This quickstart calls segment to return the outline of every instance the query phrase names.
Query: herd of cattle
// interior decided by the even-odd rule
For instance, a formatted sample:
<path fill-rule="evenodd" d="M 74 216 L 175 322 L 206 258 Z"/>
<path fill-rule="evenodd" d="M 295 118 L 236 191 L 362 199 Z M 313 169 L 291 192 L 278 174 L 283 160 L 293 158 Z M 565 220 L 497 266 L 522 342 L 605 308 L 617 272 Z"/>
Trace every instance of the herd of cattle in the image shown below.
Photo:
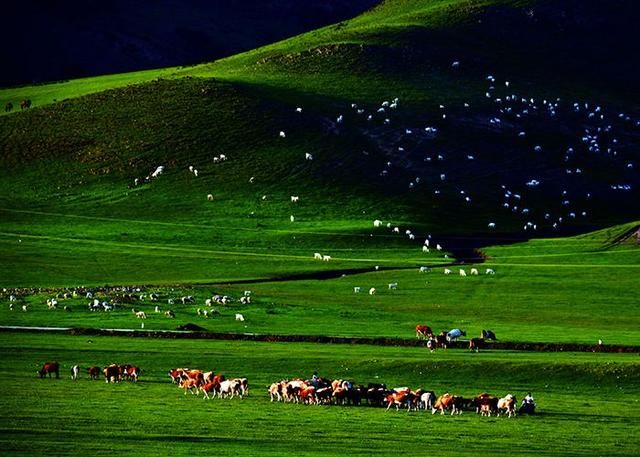
<path fill-rule="evenodd" d="M 95 366 L 87 368 L 87 372 L 91 380 L 98 380 L 103 374 L 106 383 L 117 383 L 122 380 L 128 380 L 134 382 L 138 381 L 141 371 L 139 367 L 128 364 L 121 365 L 115 364 L 110 364 L 109 366 L 102 368 Z M 38 370 L 38 375 L 43 379 L 48 375 L 50 379 L 54 374 L 59 380 L 60 372 L 60 366 L 58 362 L 46 362 L 40 370 Z M 79 365 L 73 365 L 70 370 L 72 380 L 78 380 L 80 369 Z"/>
<path fill-rule="evenodd" d="M 217 397 L 230 399 L 236 396 L 242 398 L 249 393 L 248 379 L 243 378 L 226 379 L 224 375 L 220 374 L 216 374 L 212 371 L 206 372 L 198 369 L 178 368 L 173 368 L 168 374 L 172 381 L 184 390 L 185 396 L 188 391 L 194 395 L 203 394 L 203 399 L 209 399 Z"/>
<path fill-rule="evenodd" d="M 508 394 L 501 398 L 484 392 L 470 399 L 448 393 L 438 396 L 433 391 L 421 389 L 413 390 L 407 387 L 388 389 L 385 384 L 370 383 L 366 386 L 356 384 L 348 380 L 332 380 L 318 377 L 315 373 L 311 380 L 297 379 L 275 382 L 268 387 L 268 393 L 271 401 L 313 405 L 348 405 L 359 406 L 365 403 L 372 406 L 401 409 L 406 407 L 407 411 L 431 410 L 432 414 L 439 412 L 443 415 L 449 411 L 451 415 L 461 414 L 463 410 L 473 410 L 480 415 L 487 416 L 505 414 L 510 418 L 516 415 L 517 400 L 514 395 Z M 174 368 L 168 374 L 172 383 L 177 384 L 185 393 L 189 392 L 193 395 L 203 394 L 203 399 L 245 397 L 249 392 L 248 378 L 238 378 L 228 379 L 223 375 L 196 369 Z M 138 381 L 141 369 L 132 365 L 122 365 L 112 364 L 102 369 L 94 365 L 87 369 L 90 378 L 97 381 L 102 373 L 106 383 L 116 383 L 122 380 Z M 41 378 L 55 374 L 57 379 L 60 374 L 60 366 L 58 362 L 46 362 L 38 373 Z M 520 408 L 520 413 L 534 414 L 535 406 L 532 399 L 528 394 Z M 79 365 L 74 365 L 71 369 L 71 378 L 77 381 L 79 373 Z"/>
<path fill-rule="evenodd" d="M 451 415 L 461 414 L 463 410 L 473 410 L 480 415 L 487 416 L 505 414 L 509 417 L 515 417 L 517 410 L 517 398 L 512 394 L 508 394 L 501 398 L 484 392 L 472 398 L 466 398 L 448 393 L 438 396 L 432 391 L 421 389 L 413 390 L 408 387 L 401 387 L 388 389 L 385 384 L 369 383 L 366 387 L 362 385 L 355 385 L 352 381 L 344 380 L 331 380 L 315 376 L 310 380 L 297 379 L 291 380 L 284 380 L 271 384 L 268 389 L 271 401 L 307 404 L 312 405 L 348 405 L 359 406 L 366 402 L 370 406 L 384 407 L 388 410 L 393 407 L 410 411 L 431 410 L 432 414 L 450 412 Z M 536 406 L 526 397 L 518 412 L 532 414 Z"/>

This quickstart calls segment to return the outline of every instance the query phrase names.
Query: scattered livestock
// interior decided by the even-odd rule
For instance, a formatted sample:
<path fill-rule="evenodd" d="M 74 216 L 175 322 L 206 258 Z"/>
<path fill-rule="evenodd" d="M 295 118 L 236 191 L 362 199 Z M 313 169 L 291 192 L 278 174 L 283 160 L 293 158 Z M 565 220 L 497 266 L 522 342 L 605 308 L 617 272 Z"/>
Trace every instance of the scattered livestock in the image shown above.
<path fill-rule="evenodd" d="M 71 379 L 73 380 L 77 380 L 79 375 L 79 366 L 77 365 L 73 365 L 70 370 L 71 374 Z"/>
<path fill-rule="evenodd" d="M 236 313 L 235 316 L 235 320 L 238 321 L 244 322 L 245 320 L 244 315 L 239 313 Z"/>

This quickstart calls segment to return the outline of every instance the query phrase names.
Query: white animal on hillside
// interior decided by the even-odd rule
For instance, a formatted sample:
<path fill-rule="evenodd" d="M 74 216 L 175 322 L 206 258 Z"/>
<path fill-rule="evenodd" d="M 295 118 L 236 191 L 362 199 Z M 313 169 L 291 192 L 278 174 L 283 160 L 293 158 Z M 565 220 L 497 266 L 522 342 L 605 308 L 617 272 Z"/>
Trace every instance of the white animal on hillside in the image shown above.
<path fill-rule="evenodd" d="M 291 201 L 292 202 L 298 202 L 299 200 L 299 196 L 292 196 L 290 197 Z"/>
<path fill-rule="evenodd" d="M 398 285 L 397 281 L 396 283 L 389 283 L 388 285 L 388 289 L 391 290 L 396 290 L 398 286 Z"/>
<path fill-rule="evenodd" d="M 310 153 L 305 153 L 305 159 L 310 161 L 313 160 L 313 155 Z"/>
<path fill-rule="evenodd" d="M 447 275 L 449 275 L 453 272 L 449 269 L 445 268 L 444 270 L 444 274 Z"/>
<path fill-rule="evenodd" d="M 322 260 L 322 255 L 323 254 L 315 252 L 317 253 L 314 253 L 314 259 L 321 260 Z"/>
<path fill-rule="evenodd" d="M 73 380 L 77 380 L 79 375 L 79 366 L 77 365 L 73 365 L 71 368 L 71 379 Z"/>
<path fill-rule="evenodd" d="M 322 258 L 323 261 L 327 262 L 331 260 L 331 256 L 327 255 L 323 255 Z"/>
<path fill-rule="evenodd" d="M 236 321 L 240 321 L 244 322 L 245 320 L 244 316 L 242 315 L 244 314 L 240 314 L 238 313 L 236 314 L 235 315 L 235 319 Z"/>
<path fill-rule="evenodd" d="M 439 244 L 437 244 L 436 247 L 437 250 L 440 251 L 443 249 L 441 245 Z"/>
<path fill-rule="evenodd" d="M 495 271 L 491 268 L 487 268 L 485 272 L 487 275 L 491 275 L 495 274 Z"/>
<path fill-rule="evenodd" d="M 285 138 L 286 137 L 286 133 L 283 131 L 281 131 L 280 130 L 279 135 L 281 138 Z"/>
<path fill-rule="evenodd" d="M 359 286 L 355 286 L 353 289 L 354 293 L 360 293 L 361 289 Z"/>
<path fill-rule="evenodd" d="M 155 178 L 162 174 L 164 170 L 164 166 L 158 166 L 155 171 L 151 174 L 151 177 Z"/>
<path fill-rule="evenodd" d="M 290 222 L 294 222 L 295 220 L 295 218 L 292 214 L 290 217 Z"/>
<path fill-rule="evenodd" d="M 422 266 L 419 268 L 419 272 L 424 273 L 429 272 L 430 270 L 430 268 L 426 266 Z"/>
<path fill-rule="evenodd" d="M 422 246 L 422 251 L 426 253 L 430 252 L 429 248 L 425 245 Z"/>
<path fill-rule="evenodd" d="M 459 275 L 462 276 L 467 276 L 465 270 L 463 269 L 459 269 Z"/>
<path fill-rule="evenodd" d="M 297 107 L 296 110 L 296 112 L 301 113 L 302 113 L 302 107 Z"/>
<path fill-rule="evenodd" d="M 145 312 L 143 311 L 139 311 L 135 313 L 135 316 L 139 319 L 146 319 L 147 317 Z"/>
<path fill-rule="evenodd" d="M 214 198 L 212 194 L 208 194 L 207 196 L 207 200 L 209 201 L 213 201 Z"/>
<path fill-rule="evenodd" d="M 376 293 L 376 289 L 372 287 L 372 288 L 369 289 L 369 295 L 374 295 Z"/>
<path fill-rule="evenodd" d="M 239 298 L 241 299 L 240 300 L 241 304 L 250 304 L 251 302 L 251 298 L 248 296 L 243 296 Z"/>
<path fill-rule="evenodd" d="M 373 225 L 374 223 L 374 227 L 380 227 L 382 225 L 382 221 L 378 220 L 374 220 Z"/>
<path fill-rule="evenodd" d="M 470 271 L 470 274 L 473 275 L 478 275 L 478 270 L 476 268 L 472 268 Z"/>

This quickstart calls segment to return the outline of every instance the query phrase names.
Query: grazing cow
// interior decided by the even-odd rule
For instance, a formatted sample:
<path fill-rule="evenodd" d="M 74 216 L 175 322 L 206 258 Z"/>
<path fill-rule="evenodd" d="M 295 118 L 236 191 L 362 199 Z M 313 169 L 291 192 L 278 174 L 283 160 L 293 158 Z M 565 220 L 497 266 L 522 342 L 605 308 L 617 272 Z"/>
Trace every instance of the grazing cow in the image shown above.
<path fill-rule="evenodd" d="M 480 349 L 485 347 L 485 342 L 484 338 L 471 338 L 469 341 L 469 347 L 470 351 L 480 352 L 479 351 Z"/>
<path fill-rule="evenodd" d="M 447 333 L 447 338 L 450 342 L 451 341 L 457 340 L 460 336 L 466 336 L 466 332 L 456 328 L 448 332 Z"/>
<path fill-rule="evenodd" d="M 111 382 L 115 383 L 119 382 L 120 376 L 120 368 L 117 364 L 112 364 L 107 367 L 103 370 L 105 378 L 105 382 L 107 383 Z"/>
<path fill-rule="evenodd" d="M 100 375 L 100 368 L 96 366 L 93 366 L 89 368 L 88 367 L 87 372 L 91 380 L 98 380 Z"/>
<path fill-rule="evenodd" d="M 318 399 L 316 393 L 316 388 L 312 386 L 308 386 L 308 387 L 301 389 L 299 396 L 300 396 L 300 400 L 304 403 L 309 404 L 318 404 Z"/>
<path fill-rule="evenodd" d="M 396 290 L 398 285 L 398 283 L 389 283 L 388 285 L 388 289 L 391 290 Z"/>
<path fill-rule="evenodd" d="M 445 268 L 444 270 L 444 274 L 447 275 L 449 275 L 453 272 L 449 269 Z"/>
<path fill-rule="evenodd" d="M 432 391 L 428 391 L 423 393 L 422 393 L 420 397 L 420 404 L 419 402 L 420 407 L 421 407 L 426 410 L 432 409 L 436 400 L 436 396 L 434 392 Z"/>
<path fill-rule="evenodd" d="M 448 343 L 449 341 L 447 337 L 447 333 L 445 332 L 441 332 L 441 333 L 435 336 L 435 342 L 437 347 L 441 347 L 443 349 L 447 349 Z"/>
<path fill-rule="evenodd" d="M 145 312 L 143 311 L 137 311 L 135 314 L 136 318 L 141 319 L 146 319 L 147 317 Z"/>
<path fill-rule="evenodd" d="M 270 401 L 273 402 L 275 398 L 277 402 L 283 400 L 282 390 L 283 386 L 283 384 L 279 382 L 277 383 L 273 383 L 269 386 L 268 390 L 270 397 Z"/>
<path fill-rule="evenodd" d="M 482 393 L 474 398 L 471 402 L 471 405 L 475 407 L 476 413 L 485 416 L 490 416 L 493 414 L 497 414 L 498 410 L 498 398 L 487 393 Z"/>
<path fill-rule="evenodd" d="M 243 296 L 241 297 L 240 298 L 240 303 L 246 305 L 251 303 L 251 298 L 248 296 Z"/>
<path fill-rule="evenodd" d="M 291 201 L 292 202 L 298 202 L 299 200 L 299 196 L 292 196 L 290 197 Z"/>
<path fill-rule="evenodd" d="M 134 383 L 138 381 L 140 373 L 140 368 L 135 366 L 127 365 L 125 365 L 122 370 L 122 374 L 125 378 L 130 380 L 134 382 Z"/>
<path fill-rule="evenodd" d="M 322 258 L 323 261 L 328 262 L 331 260 L 331 256 L 327 255 L 323 255 Z"/>
<path fill-rule="evenodd" d="M 422 273 L 426 273 L 431 271 L 429 267 L 423 266 L 422 265 L 419 269 L 419 272 Z"/>
<path fill-rule="evenodd" d="M 486 340 L 497 340 L 497 338 L 494 332 L 490 330 L 488 330 L 482 329 L 481 334 L 481 338 L 485 339 Z"/>
<path fill-rule="evenodd" d="M 220 383 L 209 382 L 199 387 L 199 389 L 203 394 L 203 400 L 206 399 L 210 399 L 212 398 L 208 395 L 211 393 L 213 397 L 220 393 Z"/>
<path fill-rule="evenodd" d="M 504 397 L 499 399 L 497 405 L 498 414 L 504 412 L 509 416 L 507 417 L 512 417 L 516 415 L 516 407 L 517 401 L 515 395 L 509 394 Z"/>
<path fill-rule="evenodd" d="M 168 310 L 163 314 L 168 318 L 175 318 L 175 314 L 174 311 L 170 310 Z"/>
<path fill-rule="evenodd" d="M 213 195 L 212 194 L 208 194 L 207 196 L 207 200 L 209 201 L 213 201 L 214 199 Z"/>
<path fill-rule="evenodd" d="M 459 269 L 459 275 L 463 277 L 466 277 L 467 276 L 465 270 L 463 269 Z"/>
<path fill-rule="evenodd" d="M 183 389 L 184 389 L 185 396 L 187 392 L 190 391 L 193 395 L 197 395 L 198 391 L 198 387 L 199 385 L 197 381 L 193 379 L 186 379 L 178 386 Z"/>
<path fill-rule="evenodd" d="M 374 295 L 376 293 L 376 289 L 372 287 L 372 288 L 369 289 L 369 295 Z"/>
<path fill-rule="evenodd" d="M 73 365 L 71 368 L 70 373 L 71 371 L 71 378 L 72 380 L 76 380 L 78 379 L 79 371 L 79 366 L 77 365 Z"/>
<path fill-rule="evenodd" d="M 314 259 L 318 260 L 322 260 L 323 257 L 321 253 L 316 253 L 318 252 L 314 253 Z"/>
<path fill-rule="evenodd" d="M 235 319 L 236 321 L 240 321 L 244 322 L 245 320 L 244 316 L 241 314 L 237 313 L 236 315 L 235 313 Z"/>
<path fill-rule="evenodd" d="M 432 414 L 435 414 L 439 410 L 443 416 L 446 410 L 451 410 L 451 415 L 458 414 L 462 414 L 462 407 L 465 401 L 462 397 L 458 396 L 454 396 L 448 393 L 446 393 L 438 398 L 432 408 Z"/>
<path fill-rule="evenodd" d="M 56 378 L 57 379 L 59 379 L 59 366 L 58 362 L 46 362 L 45 364 L 44 362 L 42 369 L 38 371 L 38 373 L 41 378 L 45 378 L 48 373 L 49 377 L 50 378 L 51 378 L 51 374 L 55 372 Z"/>
<path fill-rule="evenodd" d="M 398 411 L 402 407 L 406 406 L 408 411 L 410 411 L 413 403 L 414 396 L 412 392 L 410 392 L 408 388 L 403 388 L 401 389 L 395 389 L 390 393 L 386 397 L 386 401 L 388 405 L 386 409 L 389 410 L 394 405 Z"/>
<path fill-rule="evenodd" d="M 479 273 L 477 269 L 475 268 L 471 268 L 470 273 L 472 275 L 478 275 Z"/>
<path fill-rule="evenodd" d="M 426 325 L 425 325 L 420 324 L 416 325 L 416 338 L 419 339 L 425 339 L 433 336 L 433 332 L 431 328 L 430 327 Z"/>
<path fill-rule="evenodd" d="M 494 275 L 495 273 L 495 271 L 491 268 L 487 268 L 485 272 L 488 275 Z"/>

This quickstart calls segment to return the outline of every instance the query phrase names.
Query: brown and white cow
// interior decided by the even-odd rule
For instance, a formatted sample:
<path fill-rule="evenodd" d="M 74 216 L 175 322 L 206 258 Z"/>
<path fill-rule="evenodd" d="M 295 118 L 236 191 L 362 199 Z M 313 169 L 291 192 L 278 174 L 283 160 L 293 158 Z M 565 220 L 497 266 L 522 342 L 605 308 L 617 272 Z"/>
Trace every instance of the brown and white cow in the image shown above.
<path fill-rule="evenodd" d="M 53 372 L 56 376 L 56 379 L 59 379 L 59 366 L 58 362 L 46 362 L 45 364 L 44 362 L 42 369 L 38 371 L 40 378 L 45 378 L 48 373 L 50 379 Z"/>
<path fill-rule="evenodd" d="M 451 415 L 457 414 L 461 414 L 464 401 L 463 397 L 456 396 L 446 393 L 438 397 L 432 409 L 432 414 L 435 414 L 439 410 L 443 416 L 447 410 L 451 410 Z"/>
<path fill-rule="evenodd" d="M 430 327 L 426 325 L 425 325 L 420 324 L 416 325 L 416 338 L 419 339 L 425 339 L 433 336 L 433 332 L 431 328 Z"/>
<path fill-rule="evenodd" d="M 476 413 L 485 416 L 490 416 L 493 414 L 497 414 L 498 398 L 494 396 L 487 393 L 482 393 L 475 397 L 471 402 L 471 403 L 475 408 Z"/>
<path fill-rule="evenodd" d="M 497 405 L 498 414 L 505 412 L 508 417 L 512 417 L 516 415 L 516 409 L 517 401 L 515 395 L 509 394 L 504 397 L 499 399 Z"/>

